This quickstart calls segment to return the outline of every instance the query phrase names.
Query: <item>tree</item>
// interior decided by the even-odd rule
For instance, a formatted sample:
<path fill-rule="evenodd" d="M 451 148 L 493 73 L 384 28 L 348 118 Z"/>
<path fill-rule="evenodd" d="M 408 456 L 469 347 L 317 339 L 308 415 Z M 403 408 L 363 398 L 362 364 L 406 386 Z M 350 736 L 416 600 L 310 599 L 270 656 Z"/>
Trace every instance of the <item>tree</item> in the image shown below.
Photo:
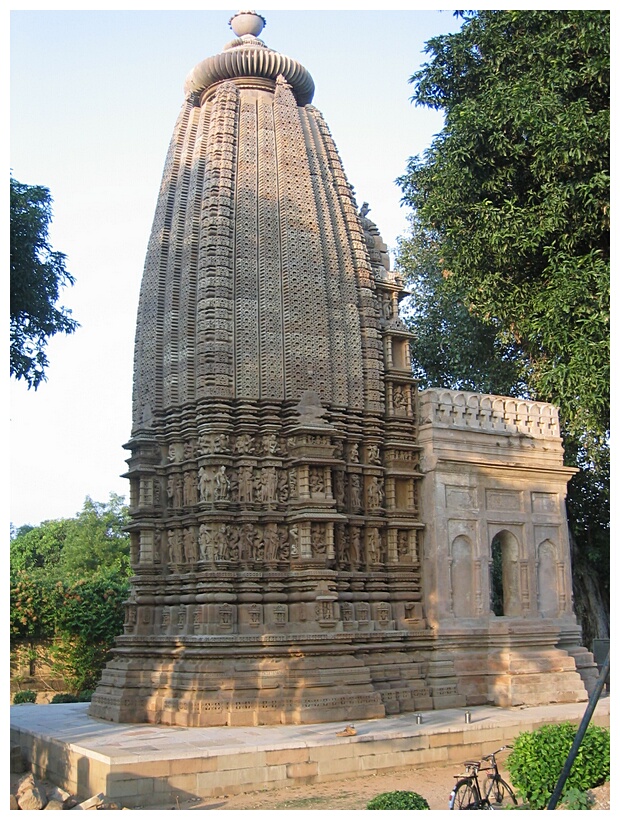
<path fill-rule="evenodd" d="M 87 496 L 82 510 L 75 518 L 46 521 L 36 527 L 25 526 L 12 530 L 11 544 L 10 629 L 12 652 L 25 653 L 30 663 L 30 674 L 35 675 L 38 661 L 42 660 L 74 690 L 90 689 L 96 684 L 114 640 L 122 630 L 125 600 L 129 590 L 129 536 L 123 531 L 128 521 L 128 511 L 121 496 L 112 493 L 107 503 L 95 502 Z"/>
<path fill-rule="evenodd" d="M 517 345 L 523 357 L 529 388 L 538 398 L 558 404 L 566 431 L 581 441 L 594 463 L 607 440 L 609 423 L 609 11 L 479 11 L 465 17 L 461 32 L 431 39 L 426 48 L 433 58 L 410 79 L 415 85 L 415 102 L 445 111 L 445 127 L 422 158 L 413 157 L 399 182 L 422 227 L 439 237 L 444 278 L 452 279 L 468 311 L 495 330 L 498 341 Z"/>
<path fill-rule="evenodd" d="M 56 305 L 61 287 L 75 283 L 72 276 L 65 268 L 65 254 L 52 250 L 48 236 L 52 215 L 52 199 L 48 188 L 23 184 L 10 177 L 10 372 L 17 380 L 24 379 L 28 386 L 37 389 L 41 381 L 46 379 L 45 373 L 48 363 L 45 349 L 49 338 L 57 333 L 72 333 L 80 326 L 71 316 L 71 311 Z"/>
<path fill-rule="evenodd" d="M 36 527 L 27 526 L 18 528 L 11 540 L 10 549 L 11 572 L 43 570 L 46 576 L 83 578 L 102 571 L 120 570 L 126 577 L 129 573 L 129 536 L 123 531 L 129 522 L 128 510 L 122 497 L 112 492 L 108 502 L 97 502 L 86 496 L 82 510 L 74 518 L 45 521 Z"/>
<path fill-rule="evenodd" d="M 129 536 L 123 531 L 129 522 L 128 510 L 124 505 L 124 498 L 112 492 L 107 503 L 95 502 L 90 497 L 86 497 L 82 510 L 68 525 L 60 565 L 66 574 L 77 577 L 84 577 L 98 571 L 117 568 L 128 574 L 129 570 Z"/>
<path fill-rule="evenodd" d="M 69 520 L 65 519 L 42 522 L 37 528 L 27 525 L 19 528 L 11 539 L 10 546 L 10 564 L 12 573 L 22 570 L 29 572 L 36 568 L 43 568 L 48 574 L 58 566 L 66 537 Z"/>
<path fill-rule="evenodd" d="M 437 386 L 459 390 L 506 395 L 518 394 L 525 397 L 528 393 L 520 352 L 514 345 L 499 338 L 497 326 L 482 322 L 467 309 L 464 296 L 459 290 L 453 277 L 445 278 L 442 273 L 440 237 L 423 228 L 414 214 L 409 217 L 410 231 L 408 235 L 399 239 L 397 266 L 405 274 L 411 293 L 402 310 L 403 317 L 415 337 L 411 343 L 411 354 L 413 373 L 421 389 Z"/>
<path fill-rule="evenodd" d="M 433 59 L 410 79 L 416 86 L 415 101 L 445 111 L 445 127 L 422 158 L 412 157 L 401 183 L 405 202 L 413 208 L 410 235 L 400 240 L 398 263 L 414 291 L 407 320 L 418 337 L 411 349 L 422 384 L 534 398 L 559 405 L 567 462 L 582 469 L 570 483 L 567 504 L 571 538 L 576 608 L 588 646 L 594 637 L 608 637 L 609 589 L 609 12 L 597 11 L 479 11 L 466 16 L 460 33 L 432 39 L 426 46 Z"/>

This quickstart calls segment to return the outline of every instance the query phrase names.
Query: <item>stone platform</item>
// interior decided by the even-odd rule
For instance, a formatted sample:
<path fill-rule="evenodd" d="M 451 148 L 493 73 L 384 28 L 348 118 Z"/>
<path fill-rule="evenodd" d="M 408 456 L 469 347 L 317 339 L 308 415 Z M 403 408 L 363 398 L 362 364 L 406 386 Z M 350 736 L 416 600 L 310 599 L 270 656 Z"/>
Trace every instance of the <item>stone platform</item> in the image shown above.
<path fill-rule="evenodd" d="M 100 792 L 130 808 L 166 808 L 191 799 L 369 775 L 401 767 L 429 767 L 485 755 L 510 742 L 519 732 L 532 730 L 546 723 L 570 720 L 578 725 L 587 707 L 587 702 L 507 709 L 489 706 L 471 707 L 471 723 L 466 724 L 463 709 L 450 709 L 423 713 L 420 725 L 412 713 L 355 723 L 356 736 L 338 737 L 345 723 L 294 726 L 193 728 L 111 723 L 87 716 L 88 704 L 20 705 L 11 707 L 11 741 L 20 745 L 24 757 L 31 763 L 35 776 L 43 777 L 84 798 Z M 610 703 L 609 696 L 599 699 L 592 722 L 609 727 Z"/>

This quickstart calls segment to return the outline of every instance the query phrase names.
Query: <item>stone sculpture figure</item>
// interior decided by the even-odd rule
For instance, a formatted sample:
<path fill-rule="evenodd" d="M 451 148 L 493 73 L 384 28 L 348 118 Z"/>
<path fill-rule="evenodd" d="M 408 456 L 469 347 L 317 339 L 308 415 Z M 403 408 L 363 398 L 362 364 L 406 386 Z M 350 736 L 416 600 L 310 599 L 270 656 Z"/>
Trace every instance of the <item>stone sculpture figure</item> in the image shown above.
<path fill-rule="evenodd" d="M 199 483 L 200 501 L 207 502 L 211 500 L 211 474 L 209 468 L 202 466 L 199 470 Z"/>
<path fill-rule="evenodd" d="M 242 503 L 252 503 L 253 497 L 254 487 L 253 468 L 248 465 L 242 465 L 239 470 L 239 501 Z"/>
<path fill-rule="evenodd" d="M 367 492 L 368 509 L 376 509 L 381 507 L 383 502 L 383 489 L 380 480 L 376 476 L 372 476 L 369 480 Z"/>
<path fill-rule="evenodd" d="M 357 474 L 352 474 L 350 480 L 350 506 L 352 511 L 357 511 L 361 506 L 361 502 L 362 498 L 361 493 L 361 477 Z"/>
<path fill-rule="evenodd" d="M 263 503 L 270 505 L 276 500 L 277 484 L 277 478 L 276 467 L 264 467 L 259 478 L 260 498 Z"/>
<path fill-rule="evenodd" d="M 208 524 L 201 524 L 199 530 L 199 543 L 200 559 L 204 561 L 208 561 L 212 560 L 212 534 Z"/>
<path fill-rule="evenodd" d="M 219 501 L 228 500 L 230 493 L 230 481 L 227 476 L 226 471 L 226 465 L 221 465 L 216 472 L 215 483 L 214 500 Z"/>
<path fill-rule="evenodd" d="M 280 545 L 280 541 L 278 535 L 277 524 L 273 523 L 270 523 L 265 526 L 263 538 L 264 548 L 264 560 L 267 562 L 277 562 Z"/>
<path fill-rule="evenodd" d="M 259 40 L 265 20 L 252 11 L 230 20 L 235 36 L 221 51 L 197 64 L 187 77 L 164 171 L 142 278 L 135 336 L 132 417 L 127 474 L 131 485 L 132 586 L 125 625 L 91 702 L 90 715 L 120 722 L 162 722 L 202 726 L 363 720 L 406 709 L 418 710 L 481 703 L 493 693 L 513 704 L 541 690 L 576 700 L 585 689 L 566 657 L 587 667 L 570 606 L 570 558 L 561 501 L 570 472 L 563 468 L 557 416 L 546 406 L 451 391 L 427 391 L 418 403 L 416 382 L 404 366 L 410 336 L 396 314 L 405 290 L 366 202 L 359 210 L 329 128 L 313 102 L 314 82 L 305 67 Z M 481 569 L 492 548 L 479 539 L 469 565 L 475 628 L 455 621 L 447 543 L 476 531 L 505 545 L 525 531 L 538 543 L 553 542 L 542 577 L 524 543 L 506 578 L 520 589 L 506 591 L 509 618 L 490 614 L 488 574 Z M 535 676 L 554 666 L 547 691 L 518 675 L 521 651 Z M 404 560 L 400 531 L 423 531 L 419 548 Z M 539 577 L 558 579 L 557 595 L 541 596 L 531 587 Z M 165 534 L 159 563 L 149 557 L 154 531 Z M 496 468 L 514 497 L 502 495 L 491 486 Z M 166 492 L 165 504 L 150 503 L 153 480 Z M 536 634 L 538 600 L 544 601 L 545 621 Z M 248 607 L 264 607 L 265 617 L 249 619 Z M 493 650 L 496 671 L 483 672 L 485 660 Z M 486 523 L 475 530 L 472 510 L 479 510 Z M 460 681 L 458 669 L 476 668 L 477 674 Z M 496 510 L 499 498 L 508 498 L 509 510 Z M 420 402 L 422 424 L 412 415 Z M 417 497 L 426 520 L 418 519 Z"/>

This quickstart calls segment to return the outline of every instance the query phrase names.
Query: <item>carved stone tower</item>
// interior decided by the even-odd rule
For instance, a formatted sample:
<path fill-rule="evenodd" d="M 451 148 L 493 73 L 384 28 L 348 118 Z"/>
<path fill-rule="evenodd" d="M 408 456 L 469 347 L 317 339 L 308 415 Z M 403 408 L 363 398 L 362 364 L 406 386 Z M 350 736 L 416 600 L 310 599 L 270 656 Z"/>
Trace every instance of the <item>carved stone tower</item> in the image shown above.
<path fill-rule="evenodd" d="M 565 468 L 556 410 L 548 405 L 452 391 L 424 391 L 420 403 L 409 360 L 409 332 L 398 317 L 404 282 L 390 269 L 387 250 L 365 204 L 358 210 L 329 129 L 312 102 L 314 83 L 304 67 L 258 40 L 265 20 L 253 12 L 241 12 L 230 21 L 237 38 L 191 71 L 167 158 L 142 280 L 135 346 L 133 421 L 129 449 L 132 585 L 123 631 L 90 706 L 92 716 L 124 722 L 157 722 L 190 726 L 295 723 L 374 718 L 403 711 L 493 703 L 505 706 L 586 699 L 597 675 L 592 656 L 583 648 L 572 607 L 570 561 L 564 498 L 572 470 Z"/>
<path fill-rule="evenodd" d="M 389 268 L 387 250 L 374 223 L 357 207 L 328 126 L 312 103 L 314 84 L 304 66 L 268 48 L 258 37 L 265 21 L 251 11 L 230 20 L 236 38 L 219 54 L 197 65 L 185 81 L 185 99 L 168 152 L 143 277 L 137 320 L 132 433 L 128 443 L 133 581 L 124 630 L 91 704 L 91 715 L 109 719 L 194 725 L 293 723 L 366 718 L 433 705 L 421 671 L 430 636 L 423 614 L 418 546 L 416 385 L 411 375 L 408 332 L 397 316 L 403 283 Z"/>

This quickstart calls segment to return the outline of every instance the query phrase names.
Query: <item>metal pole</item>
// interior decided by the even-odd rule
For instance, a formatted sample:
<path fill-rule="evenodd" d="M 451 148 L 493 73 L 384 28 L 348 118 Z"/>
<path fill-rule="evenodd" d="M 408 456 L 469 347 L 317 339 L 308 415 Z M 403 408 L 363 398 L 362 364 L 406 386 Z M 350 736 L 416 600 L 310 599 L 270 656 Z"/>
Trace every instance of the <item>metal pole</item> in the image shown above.
<path fill-rule="evenodd" d="M 557 804 L 575 759 L 591 718 L 599 699 L 609 673 L 610 665 L 610 655 L 608 651 L 606 660 L 601 669 L 601 673 L 590 698 L 589 703 L 573 742 L 572 746 L 554 791 L 548 803 L 547 810 L 554 810 Z"/>

